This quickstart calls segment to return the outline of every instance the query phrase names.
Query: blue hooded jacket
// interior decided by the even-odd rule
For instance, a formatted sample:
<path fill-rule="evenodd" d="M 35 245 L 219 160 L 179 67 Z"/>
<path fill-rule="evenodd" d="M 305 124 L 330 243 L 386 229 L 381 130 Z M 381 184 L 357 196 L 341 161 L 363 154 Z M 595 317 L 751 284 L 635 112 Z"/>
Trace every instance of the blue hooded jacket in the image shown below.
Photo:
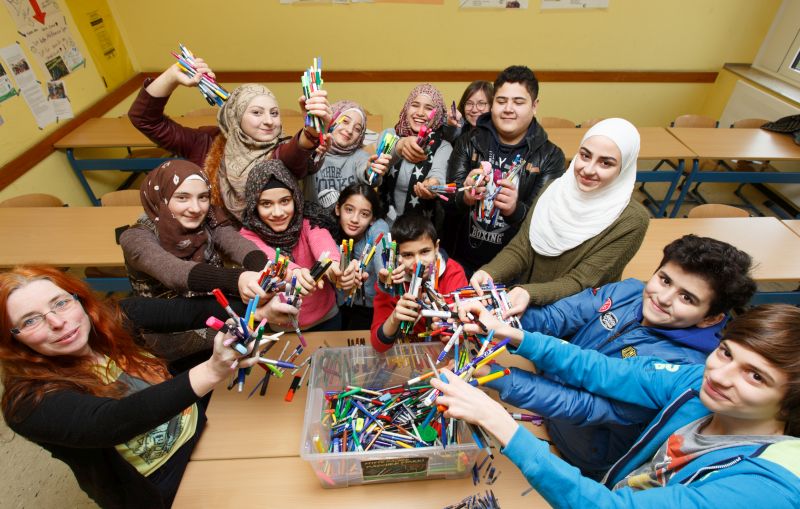
<path fill-rule="evenodd" d="M 582 349 L 595 350 L 613 358 L 656 357 L 673 364 L 703 364 L 708 354 L 717 347 L 725 320 L 708 328 L 669 329 L 643 326 L 641 322 L 644 284 L 634 278 L 595 289 L 589 289 L 546 306 L 528 308 L 522 319 L 523 329 L 565 339 Z M 558 377 L 545 371 L 535 374 L 512 367 L 512 374 L 487 385 L 498 390 L 503 401 L 548 417 L 548 431 L 554 444 L 566 460 L 581 469 L 584 474 L 597 480 L 629 449 L 644 427 L 656 414 L 655 410 L 594 395 L 571 386 Z"/>
<path fill-rule="evenodd" d="M 613 491 L 608 490 L 632 471 L 652 458 L 658 448 L 679 428 L 710 414 L 698 397 L 705 369 L 700 365 L 680 366 L 650 357 L 637 357 L 623 361 L 578 348 L 552 337 L 526 332 L 522 343 L 512 352 L 526 358 L 574 386 L 609 399 L 637 405 L 651 410 L 657 415 L 631 448 L 609 471 L 604 485 L 580 475 L 579 471 L 549 452 L 549 446 L 520 425 L 502 451 L 522 472 L 531 485 L 555 508 L 702 508 L 751 509 L 755 507 L 767 507 L 771 509 L 792 509 L 800 507 L 800 440 L 787 440 L 764 446 L 750 445 L 731 446 L 697 457 L 672 476 L 665 487 L 634 491 L 627 487 Z"/>

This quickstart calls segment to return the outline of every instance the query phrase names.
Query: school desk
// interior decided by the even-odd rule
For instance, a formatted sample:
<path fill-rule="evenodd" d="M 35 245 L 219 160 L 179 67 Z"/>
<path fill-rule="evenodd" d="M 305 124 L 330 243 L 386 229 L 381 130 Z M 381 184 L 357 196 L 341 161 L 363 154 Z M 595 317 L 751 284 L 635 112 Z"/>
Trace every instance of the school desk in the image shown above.
<path fill-rule="evenodd" d="M 105 158 L 89 157 L 79 160 L 75 155 L 75 149 L 125 148 L 129 150 L 133 148 L 153 148 L 157 146 L 134 127 L 127 116 L 116 118 L 92 118 L 56 142 L 53 147 L 66 150 L 67 158 L 75 174 L 93 205 L 100 205 L 99 198 L 95 195 L 83 173 L 93 170 L 113 170 L 133 172 L 148 171 L 162 163 L 164 159 L 159 157 L 125 158 Z M 194 128 L 217 125 L 216 116 L 181 116 L 172 118 L 182 125 Z M 284 135 L 293 135 L 304 126 L 304 116 L 298 115 L 282 115 L 283 131 Z M 381 131 L 382 116 L 368 115 L 368 124 L 371 130 Z"/>
<path fill-rule="evenodd" d="M 781 222 L 788 228 L 792 231 L 799 236 L 800 236 L 800 220 L 785 220 Z"/>
<path fill-rule="evenodd" d="M 724 160 L 794 161 L 800 165 L 800 147 L 794 143 L 791 136 L 759 129 L 673 128 L 669 128 L 669 132 L 696 154 L 691 170 L 685 181 L 669 217 L 675 217 L 687 193 L 692 185 L 704 182 L 763 183 L 800 183 L 800 167 L 795 171 L 699 171 L 699 159 Z"/>
<path fill-rule="evenodd" d="M 334 489 L 323 489 L 311 467 L 299 457 L 198 461 L 189 461 L 173 505 L 175 509 L 203 507 L 229 508 L 258 507 L 348 509 L 367 508 L 396 509 L 438 509 L 455 504 L 464 498 L 491 489 L 503 509 L 527 508 L 534 509 L 550 507 L 534 489 L 525 496 L 520 495 L 531 487 L 519 470 L 502 454 L 495 452 L 494 466 L 500 473 L 496 482 L 490 486 L 483 482 L 473 485 L 471 476 L 449 480 L 428 480 L 373 484 Z"/>
<path fill-rule="evenodd" d="M 70 267 L 97 266 L 119 266 L 123 264 L 122 251 L 115 238 L 115 228 L 131 224 L 142 214 L 141 206 L 123 206 L 119 207 L 56 207 L 0 208 L 0 238 L 4 239 L 4 245 L 0 252 L 0 267 L 9 267 L 20 264 L 39 263 Z"/>
<path fill-rule="evenodd" d="M 693 218 L 651 219 L 642 245 L 623 271 L 623 279 L 631 277 L 646 281 L 650 278 L 657 268 L 663 254 L 663 248 L 670 242 L 687 234 L 709 237 L 726 242 L 750 254 L 753 259 L 752 277 L 758 282 L 800 282 L 800 265 L 797 261 L 797 253 L 800 253 L 800 236 L 794 233 L 779 220 L 772 217 L 754 217 L 752 218 Z M 800 303 L 800 292 L 759 292 L 752 302 L 785 302 Z"/>
<path fill-rule="evenodd" d="M 669 168 L 661 171 L 645 170 L 640 169 L 637 173 L 637 181 L 642 183 L 651 182 L 665 182 L 669 183 L 668 189 L 663 199 L 659 201 L 643 190 L 655 207 L 648 206 L 655 217 L 664 217 L 671 198 L 684 172 L 686 161 L 697 157 L 692 151 L 670 134 L 665 128 L 657 127 L 638 127 L 641 139 L 641 145 L 639 155 L 639 160 L 661 160 L 668 159 L 677 161 L 677 168 Z M 571 128 L 551 128 L 546 130 L 550 140 L 563 150 L 568 163 L 577 152 L 579 148 L 581 140 L 587 129 Z"/>
<path fill-rule="evenodd" d="M 280 379 L 271 377 L 266 397 L 261 397 L 258 391 L 248 399 L 248 395 L 265 373 L 257 366 L 247 378 L 242 394 L 234 387 L 230 392 L 223 386 L 216 387 L 207 411 L 208 421 L 207 426 L 192 455 L 192 461 L 208 460 L 297 456 L 299 452 L 307 391 L 307 386 L 297 391 L 292 402 L 283 401 L 293 377 L 288 372 Z M 369 346 L 369 331 L 310 332 L 303 335 L 309 344 L 298 360 L 304 359 L 308 352 L 313 352 L 326 342 L 329 347 L 348 346 L 348 339 L 365 342 Z M 531 369 L 532 365 L 526 359 L 508 354 L 502 354 L 497 361 L 505 366 L 513 366 Z M 295 334 L 282 335 L 290 339 L 290 350 L 298 344 Z M 282 339 L 267 356 L 281 348 L 286 341 Z"/>

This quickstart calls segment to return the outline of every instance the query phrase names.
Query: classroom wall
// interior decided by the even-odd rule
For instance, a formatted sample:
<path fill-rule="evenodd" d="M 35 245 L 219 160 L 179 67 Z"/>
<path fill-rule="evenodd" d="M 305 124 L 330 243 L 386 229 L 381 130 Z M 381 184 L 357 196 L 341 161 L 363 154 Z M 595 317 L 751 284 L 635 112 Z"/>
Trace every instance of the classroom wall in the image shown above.
<path fill-rule="evenodd" d="M 180 41 L 219 70 L 290 70 L 300 72 L 319 54 L 326 70 L 497 70 L 516 63 L 547 70 L 719 71 L 725 62 L 752 62 L 780 4 L 780 0 L 676 0 L 669 2 L 645 2 L 634 0 L 611 0 L 608 10 L 540 11 L 538 0 L 530 0 L 529 10 L 459 10 L 457 0 L 445 0 L 443 5 L 378 4 L 286 6 L 276 1 L 229 0 L 223 5 L 216 1 L 108 0 L 137 71 L 161 71 L 173 61 L 169 53 Z M 665 125 L 678 114 L 703 112 L 716 85 L 683 83 L 546 83 L 541 86 L 538 116 L 560 116 L 579 122 L 595 117 L 624 116 L 639 125 Z M 52 192 L 73 205 L 89 204 L 61 153 L 55 153 L 0 193 L 0 200 L 24 192 Z M 393 125 L 412 83 L 325 83 L 332 100 L 349 97 L 360 101 L 370 112 L 384 116 L 384 126 Z M 104 94 L 95 71 L 67 78 L 76 113 Z M 172 115 L 207 106 L 195 90 L 178 90 L 166 110 Z M 11 158 L 45 134 L 27 130 L 13 134 L 11 142 L 2 137 L 3 157 Z M 283 107 L 295 108 L 300 89 L 298 83 L 269 84 Z M 124 176 L 106 171 L 89 178 L 98 194 L 111 189 Z M 457 100 L 467 83 L 437 83 L 447 100 Z M 0 36 L 12 41 L 14 33 L 6 12 L 0 12 Z M 33 123 L 26 111 L 11 112 L 3 102 L 0 112 L 7 120 L 19 118 Z M 131 96 L 106 116 L 124 114 L 130 104 Z M 85 91 L 68 80 L 94 82 Z M 74 32 L 84 54 L 81 38 Z"/>

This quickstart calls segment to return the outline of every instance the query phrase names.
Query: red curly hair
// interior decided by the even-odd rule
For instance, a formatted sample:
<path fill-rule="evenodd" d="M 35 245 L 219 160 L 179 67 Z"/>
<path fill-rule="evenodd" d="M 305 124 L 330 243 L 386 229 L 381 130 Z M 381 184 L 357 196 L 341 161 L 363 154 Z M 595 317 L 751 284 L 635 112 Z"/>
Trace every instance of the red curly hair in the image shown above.
<path fill-rule="evenodd" d="M 84 282 L 55 268 L 43 266 L 21 266 L 0 275 L 0 378 L 5 390 L 0 404 L 7 420 L 23 420 L 25 415 L 19 415 L 22 406 L 32 408 L 39 404 L 47 393 L 63 390 L 73 390 L 103 397 L 121 398 L 129 388 L 122 383 L 106 384 L 97 376 L 92 359 L 69 356 L 47 356 L 36 352 L 16 339 L 10 331 L 14 326 L 10 320 L 7 307 L 8 298 L 15 291 L 36 280 L 48 280 L 66 292 L 77 296 L 92 325 L 88 340 L 90 348 L 95 352 L 106 355 L 128 374 L 152 383 L 158 383 L 167 379 L 169 374 L 164 363 L 139 347 L 123 326 L 123 315 L 115 304 L 99 300 Z"/>

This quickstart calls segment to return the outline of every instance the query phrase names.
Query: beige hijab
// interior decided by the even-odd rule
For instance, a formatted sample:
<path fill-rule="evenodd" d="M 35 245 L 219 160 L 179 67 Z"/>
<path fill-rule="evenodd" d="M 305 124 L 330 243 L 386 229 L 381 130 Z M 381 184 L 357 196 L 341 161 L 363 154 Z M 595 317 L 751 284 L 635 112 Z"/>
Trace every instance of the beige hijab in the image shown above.
<path fill-rule="evenodd" d="M 273 93 L 267 88 L 259 84 L 244 84 L 233 91 L 228 99 L 218 113 L 218 122 L 220 129 L 226 140 L 223 157 L 220 163 L 215 184 L 219 185 L 220 196 L 227 210 L 240 220 L 246 203 L 245 196 L 245 186 L 249 172 L 257 161 L 263 158 L 268 157 L 279 143 L 280 133 L 270 142 L 258 142 L 241 130 L 241 120 L 248 105 L 255 97 L 262 95 L 271 97 L 277 101 Z"/>

